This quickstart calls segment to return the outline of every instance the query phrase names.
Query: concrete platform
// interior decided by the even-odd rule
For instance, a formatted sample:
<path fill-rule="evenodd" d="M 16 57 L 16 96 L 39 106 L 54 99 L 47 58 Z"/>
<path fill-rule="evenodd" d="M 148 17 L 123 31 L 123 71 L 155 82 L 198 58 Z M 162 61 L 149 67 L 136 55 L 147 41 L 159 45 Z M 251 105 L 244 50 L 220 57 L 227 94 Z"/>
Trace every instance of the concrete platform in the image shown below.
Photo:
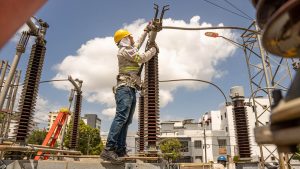
<path fill-rule="evenodd" d="M 59 161 L 47 160 L 43 161 L 23 160 L 3 160 L 1 161 L 0 162 L 0 169 L 138 169 L 163 169 L 166 167 L 162 165 L 164 164 L 152 163 L 127 163 L 120 165 L 114 165 L 108 162 L 104 162 L 99 160 L 95 160 L 75 161 Z"/>

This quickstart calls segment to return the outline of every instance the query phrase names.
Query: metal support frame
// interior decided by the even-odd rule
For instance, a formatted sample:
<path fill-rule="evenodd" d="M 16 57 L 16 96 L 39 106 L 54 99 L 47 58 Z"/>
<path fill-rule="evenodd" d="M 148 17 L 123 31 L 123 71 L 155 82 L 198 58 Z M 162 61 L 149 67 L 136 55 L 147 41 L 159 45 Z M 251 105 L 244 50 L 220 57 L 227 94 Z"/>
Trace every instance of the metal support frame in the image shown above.
<path fill-rule="evenodd" d="M 70 149 L 76 149 L 78 141 L 78 135 L 79 131 L 78 129 L 79 125 L 80 115 L 82 100 L 82 93 L 81 89 L 83 81 L 78 79 L 73 80 L 71 76 L 69 76 L 68 79 L 73 85 L 76 92 L 74 107 L 74 110 L 72 116 L 72 123 L 73 121 L 72 128 L 73 126 L 72 131 L 70 139 L 70 143 L 69 145 Z"/>
<path fill-rule="evenodd" d="M 253 33 L 253 29 L 254 31 L 259 32 L 258 28 L 254 21 L 248 28 L 241 36 L 243 43 L 244 52 L 248 70 L 251 93 L 255 93 L 253 98 L 252 96 L 252 105 L 256 120 L 255 127 L 267 125 L 260 121 L 262 115 L 266 113 L 271 113 L 272 98 L 271 93 L 272 88 L 281 89 L 285 92 L 288 88 L 288 86 L 292 80 L 292 74 L 290 65 L 289 60 L 282 58 L 276 57 L 268 54 L 264 49 L 261 44 L 261 38 L 260 34 Z M 269 155 L 274 155 L 274 150 L 273 152 L 266 147 L 266 145 L 259 144 L 261 156 L 262 169 L 265 165 L 265 161 L 271 156 Z M 270 105 L 266 108 L 254 98 L 257 94 L 268 97 Z M 282 154 L 279 154 L 280 159 L 278 160 L 282 166 L 284 162 Z M 265 158 L 263 153 L 263 149 L 266 149 L 270 154 Z M 264 111 L 260 115 L 257 111 L 258 107 L 261 107 Z"/>
<path fill-rule="evenodd" d="M 16 98 L 17 91 L 18 89 L 18 85 L 20 80 L 21 72 L 20 70 L 19 70 L 15 72 L 13 79 L 10 85 L 8 93 L 6 98 L 5 107 L 6 108 L 2 109 L 2 113 L 6 113 L 3 115 L 5 115 L 3 123 L 1 125 L 0 133 L 0 137 L 4 139 L 7 139 L 9 130 L 10 122 L 13 114 L 13 110 Z"/>

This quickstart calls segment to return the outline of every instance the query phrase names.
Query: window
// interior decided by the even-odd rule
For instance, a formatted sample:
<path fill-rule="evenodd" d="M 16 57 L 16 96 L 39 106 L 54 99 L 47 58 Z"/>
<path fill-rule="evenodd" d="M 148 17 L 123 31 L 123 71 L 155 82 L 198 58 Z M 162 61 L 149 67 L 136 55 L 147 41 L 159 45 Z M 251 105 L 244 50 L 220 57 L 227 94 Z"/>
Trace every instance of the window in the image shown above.
<path fill-rule="evenodd" d="M 228 132 L 228 127 L 225 127 L 226 132 Z"/>
<path fill-rule="evenodd" d="M 275 159 L 274 155 L 273 157 L 272 155 L 271 160 L 274 161 Z"/>
<path fill-rule="evenodd" d="M 223 116 L 221 114 L 221 120 L 223 120 Z"/>
<path fill-rule="evenodd" d="M 202 162 L 202 156 L 195 156 L 195 161 L 200 162 Z"/>
<path fill-rule="evenodd" d="M 182 152 L 188 152 L 189 151 L 188 146 L 188 141 L 181 141 L 182 146 L 181 151 Z"/>
<path fill-rule="evenodd" d="M 224 112 L 224 118 L 228 118 L 226 116 L 226 112 Z"/>
<path fill-rule="evenodd" d="M 226 140 L 225 139 L 222 139 L 218 140 L 219 149 L 220 148 L 226 148 Z"/>
<path fill-rule="evenodd" d="M 195 140 L 194 143 L 194 147 L 197 148 L 202 148 L 202 144 L 201 140 Z"/>

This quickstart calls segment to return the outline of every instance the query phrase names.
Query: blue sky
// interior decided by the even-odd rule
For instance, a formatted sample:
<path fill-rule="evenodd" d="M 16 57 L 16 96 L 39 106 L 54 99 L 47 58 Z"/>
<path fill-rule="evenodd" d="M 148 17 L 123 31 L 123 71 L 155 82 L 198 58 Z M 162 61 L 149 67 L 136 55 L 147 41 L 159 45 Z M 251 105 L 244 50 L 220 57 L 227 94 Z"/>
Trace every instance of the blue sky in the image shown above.
<path fill-rule="evenodd" d="M 154 13 L 153 8 L 153 2 L 161 5 L 170 4 L 170 9 L 164 17 L 172 19 L 169 23 L 175 23 L 181 20 L 187 23 L 195 16 L 200 16 L 199 24 L 207 23 L 216 26 L 221 23 L 225 26 L 233 26 L 248 27 L 251 21 L 220 9 L 202 0 L 179 1 L 156 1 L 144 0 L 118 1 L 114 0 L 108 1 L 88 0 L 90 1 L 70 0 L 61 1 L 57 0 L 50 0 L 37 12 L 36 16 L 47 22 L 50 26 L 46 35 L 47 45 L 46 57 L 42 76 L 41 80 L 47 80 L 55 78 L 59 73 L 63 75 L 69 71 L 74 71 L 78 65 L 68 65 L 66 58 L 79 58 L 78 51 L 84 43 L 87 47 L 89 42 L 94 43 L 96 38 L 102 38 L 101 44 L 105 37 L 111 37 L 117 29 L 124 27 L 129 26 L 129 29 L 142 31 L 141 26 L 152 18 Z M 225 54 L 216 58 L 217 61 L 211 65 L 211 71 L 208 79 L 216 84 L 228 95 L 230 87 L 237 85 L 243 85 L 247 96 L 249 93 L 249 85 L 246 64 L 243 51 L 237 48 L 233 48 L 231 44 L 221 39 L 212 39 L 208 40 L 204 39 L 204 43 L 209 40 L 210 47 L 201 53 L 204 55 L 198 57 L 199 65 L 204 64 L 201 70 L 205 70 L 205 56 L 213 58 L 215 52 L 222 53 L 223 49 Z M 189 118 L 194 118 L 198 119 L 201 114 L 207 111 L 216 110 L 224 100 L 221 94 L 214 88 L 210 86 L 191 86 L 183 84 L 174 88 L 171 92 L 173 99 L 160 109 L 162 120 L 169 120 Z M 46 111 L 68 105 L 69 90 L 63 90 L 64 87 L 51 84 L 41 84 L 39 92 L 42 102 L 36 113 L 41 118 L 46 119 Z M 82 114 L 89 113 L 97 113 L 102 120 L 102 130 L 108 131 L 112 119 L 102 113 L 102 111 L 107 108 L 112 106 L 101 98 L 92 99 L 93 87 L 84 89 L 90 93 L 90 99 L 86 98 L 83 102 L 82 110 Z M 250 3 L 250 1 L 228 0 L 244 12 L 254 18 L 254 9 Z M 16 41 L 10 41 L 0 52 L 0 57 L 11 61 L 15 52 Z M 30 51 L 29 46 L 26 52 L 20 61 L 19 68 L 23 70 L 23 79 L 28 57 Z M 235 12 L 241 14 L 223 0 L 210 0 L 210 1 Z M 167 46 L 167 43 L 171 44 L 175 41 L 168 41 L 167 30 L 163 30 L 165 38 L 157 43 Z M 101 79 L 100 74 L 106 74 L 105 70 L 100 69 L 104 72 L 94 72 L 93 74 L 95 79 Z M 223 32 L 235 38 L 239 35 L 239 31 Z M 101 64 L 89 64 L 89 69 L 92 70 L 102 66 Z M 131 127 L 131 130 L 136 131 L 137 125 L 136 120 Z M 168 66 L 160 64 L 160 69 L 167 71 Z M 118 51 L 112 42 L 106 45 L 112 46 L 112 50 Z M 218 43 L 221 47 L 214 50 L 214 43 Z M 70 70 L 61 67 L 66 65 L 74 67 Z M 141 23 L 133 24 L 137 19 L 144 19 Z M 178 31 L 178 40 L 184 32 Z M 111 73 L 108 77 L 114 79 L 115 75 Z M 162 87 L 168 88 L 167 84 L 161 84 Z M 186 59 L 188 60 L 191 56 L 187 54 Z M 179 42 L 183 46 L 188 43 Z M 162 50 L 162 55 L 168 51 Z M 169 56 L 160 56 L 164 59 Z M 181 75 L 177 78 L 186 78 Z M 188 37 L 186 31 L 184 37 Z M 198 36 L 203 40 L 204 36 Z M 201 71 L 198 77 L 202 77 Z M 87 86 L 84 81 L 83 85 Z M 196 42 L 188 42 L 192 44 Z"/>

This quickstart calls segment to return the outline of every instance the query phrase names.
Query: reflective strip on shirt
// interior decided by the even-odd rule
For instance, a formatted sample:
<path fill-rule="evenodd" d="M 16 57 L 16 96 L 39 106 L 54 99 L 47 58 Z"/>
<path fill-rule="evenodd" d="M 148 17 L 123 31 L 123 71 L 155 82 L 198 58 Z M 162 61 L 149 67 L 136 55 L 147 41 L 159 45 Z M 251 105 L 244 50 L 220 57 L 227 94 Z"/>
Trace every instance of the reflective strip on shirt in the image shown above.
<path fill-rule="evenodd" d="M 126 73 L 130 71 L 134 71 L 139 70 L 139 67 L 133 66 L 129 66 L 121 68 L 122 73 L 123 72 L 127 72 Z"/>
<path fill-rule="evenodd" d="M 138 54 L 136 56 L 135 54 L 134 60 L 135 62 L 140 63 L 138 62 L 142 59 L 141 58 Z"/>

